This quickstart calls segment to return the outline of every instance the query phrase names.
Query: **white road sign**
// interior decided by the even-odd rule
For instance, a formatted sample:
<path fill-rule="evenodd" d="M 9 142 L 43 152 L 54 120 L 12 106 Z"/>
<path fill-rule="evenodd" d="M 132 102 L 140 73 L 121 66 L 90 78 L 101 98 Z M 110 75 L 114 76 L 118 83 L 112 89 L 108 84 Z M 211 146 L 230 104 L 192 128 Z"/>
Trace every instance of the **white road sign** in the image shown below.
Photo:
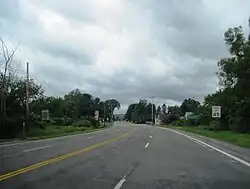
<path fill-rule="evenodd" d="M 215 118 L 220 118 L 221 116 L 221 106 L 212 106 L 212 117 Z"/>
<path fill-rule="evenodd" d="M 95 119 L 98 119 L 99 117 L 99 110 L 96 110 L 95 113 Z"/>
<path fill-rule="evenodd" d="M 49 120 L 49 110 L 42 110 L 41 113 L 42 121 Z"/>

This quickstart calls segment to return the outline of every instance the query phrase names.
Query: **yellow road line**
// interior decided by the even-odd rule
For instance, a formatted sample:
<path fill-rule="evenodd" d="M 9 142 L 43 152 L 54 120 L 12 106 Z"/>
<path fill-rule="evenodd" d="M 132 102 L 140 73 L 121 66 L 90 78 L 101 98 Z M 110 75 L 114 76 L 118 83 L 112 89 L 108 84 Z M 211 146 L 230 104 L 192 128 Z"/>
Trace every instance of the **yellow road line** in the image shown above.
<path fill-rule="evenodd" d="M 46 160 L 36 164 L 19 169 L 2 175 L 0 175 L 0 181 L 2 181 L 16 176 L 27 172 L 33 170 L 34 170 L 47 165 L 60 161 L 64 160 L 66 159 L 80 154 L 106 145 L 114 142 L 122 138 L 126 137 L 134 131 L 135 129 L 132 132 L 126 133 L 119 136 L 93 145 L 76 151 L 66 154 L 61 156 Z"/>

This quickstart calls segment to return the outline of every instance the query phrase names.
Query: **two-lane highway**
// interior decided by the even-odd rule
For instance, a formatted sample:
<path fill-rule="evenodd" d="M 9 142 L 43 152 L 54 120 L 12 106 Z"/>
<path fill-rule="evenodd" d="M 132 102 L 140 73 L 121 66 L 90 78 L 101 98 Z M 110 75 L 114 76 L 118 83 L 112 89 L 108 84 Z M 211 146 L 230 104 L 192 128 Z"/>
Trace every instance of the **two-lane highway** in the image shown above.
<path fill-rule="evenodd" d="M 145 125 L 138 125 L 122 122 L 118 122 L 115 126 L 109 129 L 91 133 L 45 140 L 12 144 L 0 145 L 1 163 L 0 188 L 23 188 L 27 189 L 46 188 L 74 188 L 115 189 L 124 188 L 133 189 L 148 188 L 152 189 L 159 188 L 210 188 L 227 189 L 234 188 L 249 189 L 250 185 L 250 167 L 246 164 L 242 163 L 199 142 L 174 132 L 162 128 Z"/>

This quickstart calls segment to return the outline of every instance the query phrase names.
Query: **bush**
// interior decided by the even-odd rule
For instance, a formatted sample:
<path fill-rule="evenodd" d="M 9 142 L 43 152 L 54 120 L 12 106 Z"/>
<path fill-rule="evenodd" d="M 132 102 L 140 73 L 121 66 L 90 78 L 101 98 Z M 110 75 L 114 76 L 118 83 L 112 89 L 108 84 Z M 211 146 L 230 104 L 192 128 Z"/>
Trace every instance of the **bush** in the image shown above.
<path fill-rule="evenodd" d="M 19 117 L 7 117 L 5 124 L 5 127 L 0 128 L 2 129 L 0 133 L 0 137 L 3 138 L 13 138 L 18 136 L 22 133 L 23 129 L 23 125 L 24 119 Z"/>
<path fill-rule="evenodd" d="M 71 125 L 73 123 L 73 119 L 66 116 L 62 117 L 55 117 L 51 118 L 51 124 L 56 125 L 66 125 L 64 126 L 68 125 Z"/>
<path fill-rule="evenodd" d="M 93 117 L 87 116 L 85 117 L 84 118 L 84 119 L 90 121 L 92 126 L 95 128 L 98 128 L 99 126 L 99 120 L 97 120 Z"/>
<path fill-rule="evenodd" d="M 178 115 L 172 114 L 168 114 L 164 115 L 162 122 L 165 124 L 169 124 L 175 121 L 179 120 L 180 117 Z"/>
<path fill-rule="evenodd" d="M 234 131 L 238 132 L 242 132 L 243 133 L 248 131 L 249 130 L 248 128 L 250 124 L 250 119 L 246 119 L 239 117 L 235 118 L 230 118 L 229 121 L 229 128 Z"/>
<path fill-rule="evenodd" d="M 92 127 L 93 126 L 91 122 L 88 120 L 81 120 L 77 121 L 73 123 L 72 122 L 72 126 L 79 127 Z"/>
<path fill-rule="evenodd" d="M 220 122 L 216 120 L 212 121 L 211 121 L 209 125 L 209 130 L 211 130 L 216 131 L 220 129 Z"/>
<path fill-rule="evenodd" d="M 175 126 L 184 126 L 184 124 L 185 120 L 177 120 L 173 122 L 172 125 Z"/>
<path fill-rule="evenodd" d="M 30 119 L 30 127 L 41 128 L 41 129 L 45 129 L 46 125 L 46 122 L 41 121 L 41 117 L 39 115 L 32 113 L 31 112 Z"/>

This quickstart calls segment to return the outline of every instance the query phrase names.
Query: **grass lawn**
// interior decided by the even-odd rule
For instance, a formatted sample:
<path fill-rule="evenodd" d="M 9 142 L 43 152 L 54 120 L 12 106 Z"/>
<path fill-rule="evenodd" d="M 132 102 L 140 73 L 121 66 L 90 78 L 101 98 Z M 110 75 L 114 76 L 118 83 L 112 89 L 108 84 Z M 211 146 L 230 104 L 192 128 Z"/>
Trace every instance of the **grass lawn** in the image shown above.
<path fill-rule="evenodd" d="M 173 126 L 165 126 L 167 127 L 175 129 L 183 130 L 184 131 L 193 133 L 216 139 L 224 141 L 241 146 L 250 148 L 250 133 L 238 133 L 231 131 L 212 131 L 204 129 L 204 127 L 190 127 L 185 126 L 181 127 Z"/>
<path fill-rule="evenodd" d="M 81 133 L 90 132 L 106 128 L 108 127 L 102 127 L 98 128 L 88 127 L 90 128 L 84 127 L 66 126 L 61 126 L 48 125 L 45 129 L 37 128 L 33 128 L 27 133 L 26 138 L 32 140 L 50 138 L 63 136 L 77 134 Z"/>

